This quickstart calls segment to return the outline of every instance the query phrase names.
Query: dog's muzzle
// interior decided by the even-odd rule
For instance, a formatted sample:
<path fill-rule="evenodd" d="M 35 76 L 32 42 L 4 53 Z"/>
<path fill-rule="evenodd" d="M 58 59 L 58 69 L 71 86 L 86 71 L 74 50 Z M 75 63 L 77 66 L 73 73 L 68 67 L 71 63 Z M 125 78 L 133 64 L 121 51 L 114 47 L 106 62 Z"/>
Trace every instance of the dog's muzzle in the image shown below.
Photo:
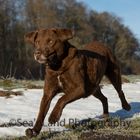
<path fill-rule="evenodd" d="M 46 63 L 47 59 L 43 54 L 38 54 L 34 53 L 34 57 L 37 62 L 42 63 L 40 64 Z"/>

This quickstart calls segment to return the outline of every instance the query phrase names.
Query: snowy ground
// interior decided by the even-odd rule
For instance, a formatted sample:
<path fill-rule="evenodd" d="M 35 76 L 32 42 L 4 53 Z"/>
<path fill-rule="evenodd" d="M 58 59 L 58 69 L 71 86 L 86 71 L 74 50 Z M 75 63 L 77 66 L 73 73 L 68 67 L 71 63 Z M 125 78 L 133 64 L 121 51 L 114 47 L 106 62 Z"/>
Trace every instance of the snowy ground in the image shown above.
<path fill-rule="evenodd" d="M 9 136 L 19 136 L 24 135 L 24 132 L 26 128 L 27 130 L 27 125 L 32 125 L 32 123 L 35 123 L 35 119 L 37 115 L 39 108 L 40 101 L 42 96 L 43 90 L 37 89 L 32 89 L 28 90 L 22 89 L 17 89 L 13 91 L 23 91 L 24 95 L 22 96 L 13 96 L 13 98 L 9 98 L 7 99 L 3 97 L 0 97 L 0 125 L 4 123 L 8 123 L 11 122 L 12 124 L 16 121 L 19 126 L 21 122 L 24 122 L 26 126 L 3 127 L 0 127 L 0 137 Z M 118 116 L 122 118 L 130 118 L 139 117 L 140 115 L 140 82 L 135 82 L 137 83 L 131 83 L 123 84 L 123 89 L 125 93 L 125 95 L 128 101 L 131 105 L 132 109 L 129 113 L 121 108 L 121 106 L 120 101 L 116 92 L 112 86 L 113 85 L 107 85 L 103 87 L 102 91 L 107 98 L 108 98 L 110 115 L 113 116 Z M 94 118 L 100 116 L 102 113 L 102 106 L 100 101 L 95 98 L 91 96 L 90 97 L 76 101 L 66 106 L 64 110 L 61 119 L 62 120 L 66 119 L 64 120 L 68 121 L 71 117 L 71 119 L 75 119 L 75 118 L 79 119 Z M 54 106 L 56 102 L 56 101 L 62 96 L 58 95 L 52 100 L 51 107 L 46 117 L 43 129 L 43 130 L 47 131 L 50 127 L 46 127 L 48 117 Z M 51 129 L 62 129 L 62 127 L 54 126 L 56 127 L 51 127 Z"/>

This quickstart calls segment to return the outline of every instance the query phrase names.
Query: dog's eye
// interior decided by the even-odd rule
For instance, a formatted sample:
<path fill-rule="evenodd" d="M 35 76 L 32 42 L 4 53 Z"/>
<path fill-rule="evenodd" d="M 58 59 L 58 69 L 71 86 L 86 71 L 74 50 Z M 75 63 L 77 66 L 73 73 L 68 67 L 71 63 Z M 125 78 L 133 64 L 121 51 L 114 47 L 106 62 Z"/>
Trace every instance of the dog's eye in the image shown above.
<path fill-rule="evenodd" d="M 47 42 L 48 46 L 50 46 L 50 47 L 54 45 L 55 41 L 52 39 L 48 39 Z"/>
<path fill-rule="evenodd" d="M 51 40 L 50 39 L 49 44 L 52 44 L 54 42 Z"/>

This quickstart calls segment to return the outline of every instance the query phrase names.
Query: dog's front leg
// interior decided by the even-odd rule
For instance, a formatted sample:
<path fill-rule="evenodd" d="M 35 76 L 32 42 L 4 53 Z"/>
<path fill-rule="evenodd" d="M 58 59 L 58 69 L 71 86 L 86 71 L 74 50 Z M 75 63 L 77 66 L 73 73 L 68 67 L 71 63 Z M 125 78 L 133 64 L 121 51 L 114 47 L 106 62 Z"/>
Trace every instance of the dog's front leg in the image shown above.
<path fill-rule="evenodd" d="M 69 103 L 81 98 L 85 93 L 84 89 L 82 88 L 84 87 L 79 87 L 75 89 L 74 92 L 70 93 L 68 93 L 64 95 L 59 99 L 52 112 L 50 116 L 48 121 L 52 124 L 57 122 L 57 120 L 58 122 L 60 118 L 64 107 Z"/>
<path fill-rule="evenodd" d="M 55 94 L 54 90 L 50 90 L 47 88 L 48 89 L 44 89 L 44 94 L 41 101 L 39 113 L 35 124 L 33 128 L 32 129 L 28 128 L 25 133 L 26 133 L 26 136 L 31 137 L 29 138 L 37 136 L 39 134 L 44 122 L 45 117 L 49 109 L 52 98 L 54 97 L 56 93 Z M 47 87 L 49 86 L 44 86 Z"/>

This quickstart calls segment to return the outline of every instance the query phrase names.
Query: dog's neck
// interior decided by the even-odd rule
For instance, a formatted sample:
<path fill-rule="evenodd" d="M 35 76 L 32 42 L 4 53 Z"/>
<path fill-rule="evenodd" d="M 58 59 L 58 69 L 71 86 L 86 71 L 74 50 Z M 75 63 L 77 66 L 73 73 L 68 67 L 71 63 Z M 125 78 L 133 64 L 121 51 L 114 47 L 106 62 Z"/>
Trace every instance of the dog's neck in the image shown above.
<path fill-rule="evenodd" d="M 76 56 L 78 49 L 72 45 L 67 41 L 63 44 L 65 44 L 65 47 L 63 47 L 67 49 L 65 51 L 67 52 L 65 57 L 62 61 L 62 64 L 58 71 L 58 73 L 62 74 L 63 73 L 67 70 L 68 70 L 70 66 L 71 66 L 73 61 L 72 61 L 75 56 Z"/>
<path fill-rule="evenodd" d="M 65 60 L 66 57 L 73 57 L 72 55 L 74 55 L 74 52 L 73 53 L 71 52 L 72 50 L 76 50 L 76 47 L 75 47 L 67 41 L 64 42 L 64 55 L 62 55 L 63 58 L 62 58 L 62 60 Z M 72 53 L 72 54 L 71 54 Z M 71 55 L 71 56 L 70 56 Z"/>
<path fill-rule="evenodd" d="M 54 68 L 49 66 L 49 70 L 50 69 L 54 71 L 59 75 L 60 75 L 69 69 L 69 68 L 72 64 L 72 61 L 75 56 L 76 56 L 77 52 L 77 48 L 72 45 L 67 41 L 65 41 L 64 44 L 64 53 L 61 57 L 61 59 L 62 60 L 58 61 L 62 63 L 56 68 L 55 66 Z"/>
<path fill-rule="evenodd" d="M 67 41 L 65 42 L 64 43 L 65 47 L 64 45 L 65 51 L 64 49 L 65 53 L 64 51 L 65 55 L 65 56 L 62 61 L 62 64 L 58 71 L 58 75 L 61 75 L 62 74 L 69 69 L 70 66 L 72 65 L 74 57 L 76 56 L 77 52 L 77 48 L 75 47 Z"/>

